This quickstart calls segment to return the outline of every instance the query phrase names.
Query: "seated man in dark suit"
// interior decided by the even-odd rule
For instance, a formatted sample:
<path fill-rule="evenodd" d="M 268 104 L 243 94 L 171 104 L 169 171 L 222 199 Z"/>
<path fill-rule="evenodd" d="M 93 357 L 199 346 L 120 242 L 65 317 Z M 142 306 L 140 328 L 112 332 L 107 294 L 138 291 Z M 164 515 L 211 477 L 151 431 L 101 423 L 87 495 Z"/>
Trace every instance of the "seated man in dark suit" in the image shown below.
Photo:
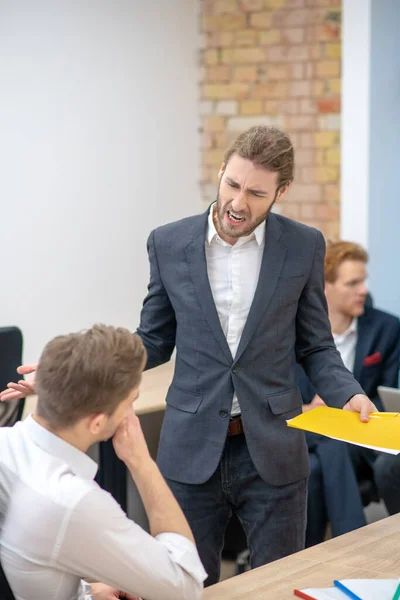
<path fill-rule="evenodd" d="M 400 322 L 398 318 L 373 308 L 367 300 L 368 292 L 366 286 L 368 256 L 365 250 L 357 244 L 342 241 L 328 244 L 325 261 L 325 290 L 334 340 L 345 365 L 352 373 L 379 410 L 384 410 L 376 390 L 379 385 L 397 387 L 398 383 L 400 348 Z M 323 541 L 327 522 L 331 524 L 333 535 L 340 535 L 365 524 L 359 488 L 357 481 L 373 478 L 373 466 L 376 456 L 375 452 L 307 433 L 311 467 L 309 482 L 308 519 L 306 542 L 308 546 Z M 308 410 L 324 403 L 315 393 L 303 370 L 298 366 L 298 381 L 305 405 L 303 410 Z"/>

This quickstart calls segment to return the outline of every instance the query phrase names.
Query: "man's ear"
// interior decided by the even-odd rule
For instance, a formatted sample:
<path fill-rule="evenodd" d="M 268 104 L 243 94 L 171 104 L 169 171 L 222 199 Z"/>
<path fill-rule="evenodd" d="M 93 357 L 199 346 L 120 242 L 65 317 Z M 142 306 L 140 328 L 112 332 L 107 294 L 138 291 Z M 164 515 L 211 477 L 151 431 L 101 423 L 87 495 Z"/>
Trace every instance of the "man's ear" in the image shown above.
<path fill-rule="evenodd" d="M 221 180 L 221 179 L 226 167 L 226 164 L 223 162 L 221 165 L 218 175 L 218 179 Z"/>
<path fill-rule="evenodd" d="M 286 185 L 279 189 L 276 200 L 276 202 L 278 202 L 283 199 L 283 198 L 286 194 L 291 186 L 292 182 L 290 180 Z"/>
<path fill-rule="evenodd" d="M 326 297 L 328 298 L 330 292 L 332 288 L 332 284 L 330 282 L 326 281 L 325 280 L 324 292 Z"/>
<path fill-rule="evenodd" d="M 87 422 L 88 428 L 91 434 L 94 435 L 98 435 L 101 430 L 103 429 L 106 423 L 107 419 L 106 415 L 103 413 L 97 413 L 99 414 L 90 415 L 87 417 L 88 421 Z"/>

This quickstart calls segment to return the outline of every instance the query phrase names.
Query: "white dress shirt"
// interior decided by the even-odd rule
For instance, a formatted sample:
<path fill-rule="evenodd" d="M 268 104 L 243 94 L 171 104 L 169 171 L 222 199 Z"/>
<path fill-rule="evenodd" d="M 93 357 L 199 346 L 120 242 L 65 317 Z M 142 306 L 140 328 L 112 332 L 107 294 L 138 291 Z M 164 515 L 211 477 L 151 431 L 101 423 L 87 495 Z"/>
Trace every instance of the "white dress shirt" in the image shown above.
<path fill-rule="evenodd" d="M 247 319 L 259 278 L 265 240 L 265 222 L 261 223 L 250 235 L 238 238 L 237 242 L 232 246 L 221 239 L 215 228 L 213 220 L 213 212 L 215 205 L 214 203 L 210 209 L 206 239 L 206 256 L 208 276 L 213 297 L 223 331 L 225 335 L 233 358 L 235 357 L 241 336 Z M 240 414 L 240 408 L 236 394 L 234 393 L 231 412 L 232 416 Z"/>
<path fill-rule="evenodd" d="M 103 490 L 93 481 L 98 465 L 85 454 L 39 425 L 31 416 L 11 428 L 0 428 L 0 540 L 1 562 L 7 578 L 17 600 L 75 600 L 84 594 L 84 585 L 80 577 L 103 582 L 129 593 L 151 600 L 200 599 L 206 575 L 195 547 L 186 537 L 172 533 L 163 533 L 154 538 L 126 516 L 112 496 Z"/>
<path fill-rule="evenodd" d="M 343 362 L 346 368 L 351 372 L 353 372 L 355 360 L 356 348 L 358 335 L 357 332 L 357 320 L 358 319 L 354 318 L 351 323 L 347 330 L 341 334 L 337 334 L 333 333 L 333 337 L 335 342 L 336 347 L 340 354 Z"/>

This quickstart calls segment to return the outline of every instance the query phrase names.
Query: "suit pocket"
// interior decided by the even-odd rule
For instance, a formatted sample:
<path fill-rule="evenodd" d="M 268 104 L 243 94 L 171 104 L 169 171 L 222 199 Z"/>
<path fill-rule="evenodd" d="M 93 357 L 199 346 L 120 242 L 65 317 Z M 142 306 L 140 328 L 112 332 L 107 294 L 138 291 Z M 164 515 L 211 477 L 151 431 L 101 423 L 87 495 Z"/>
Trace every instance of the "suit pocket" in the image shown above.
<path fill-rule="evenodd" d="M 166 399 L 167 405 L 171 406 L 179 410 L 190 413 L 196 413 L 203 399 L 203 395 L 197 394 L 180 388 L 175 385 L 171 385 L 168 391 Z"/>
<path fill-rule="evenodd" d="M 275 415 L 278 415 L 294 411 L 302 407 L 302 398 L 297 386 L 284 392 L 267 396 L 267 400 L 272 413 Z"/>
<path fill-rule="evenodd" d="M 288 274 L 284 273 L 286 274 L 281 275 L 278 280 L 278 284 L 280 282 L 290 283 L 291 282 L 295 283 L 297 279 L 298 280 L 304 277 L 304 275 L 303 273 L 297 274 Z"/>

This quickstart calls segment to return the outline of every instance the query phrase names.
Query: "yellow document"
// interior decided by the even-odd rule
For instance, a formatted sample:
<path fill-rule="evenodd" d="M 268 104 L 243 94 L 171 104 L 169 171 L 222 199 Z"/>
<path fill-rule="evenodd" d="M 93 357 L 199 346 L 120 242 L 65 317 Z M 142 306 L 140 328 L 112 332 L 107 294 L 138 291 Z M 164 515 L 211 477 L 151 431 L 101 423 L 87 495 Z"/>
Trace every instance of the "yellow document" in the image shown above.
<path fill-rule="evenodd" d="M 400 413 L 370 413 L 368 424 L 361 422 L 358 413 L 323 406 L 315 408 L 287 421 L 287 426 L 323 435 L 338 440 L 392 454 L 400 454 Z"/>

